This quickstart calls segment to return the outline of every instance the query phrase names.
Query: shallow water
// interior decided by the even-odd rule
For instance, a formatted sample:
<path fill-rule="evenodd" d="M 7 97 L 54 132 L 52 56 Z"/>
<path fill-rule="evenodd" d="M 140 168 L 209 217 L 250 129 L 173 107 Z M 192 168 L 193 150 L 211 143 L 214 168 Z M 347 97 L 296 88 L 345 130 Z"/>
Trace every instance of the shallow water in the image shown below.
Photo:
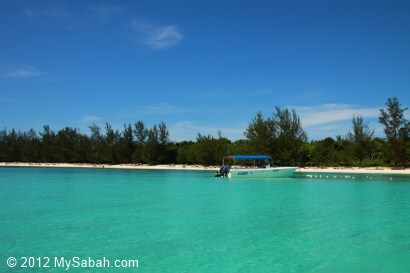
<path fill-rule="evenodd" d="M 0 168 L 0 272 L 233 272 L 410 272 L 410 176 L 375 176 L 371 179 L 366 175 L 353 178 L 340 175 L 308 176 L 299 173 L 295 178 L 269 180 L 261 179 L 222 179 L 213 177 L 213 171 L 178 171 L 28 168 Z M 116 260 L 138 260 L 138 268 L 83 268 L 69 268 L 55 267 L 54 258 L 74 258 L 99 260 L 105 257 L 112 262 Z M 20 268 L 24 261 L 21 257 L 42 258 L 31 268 Z M 10 257 L 15 257 L 18 265 L 11 269 L 5 261 Z M 49 267 L 44 267 L 44 257 L 50 258 Z"/>

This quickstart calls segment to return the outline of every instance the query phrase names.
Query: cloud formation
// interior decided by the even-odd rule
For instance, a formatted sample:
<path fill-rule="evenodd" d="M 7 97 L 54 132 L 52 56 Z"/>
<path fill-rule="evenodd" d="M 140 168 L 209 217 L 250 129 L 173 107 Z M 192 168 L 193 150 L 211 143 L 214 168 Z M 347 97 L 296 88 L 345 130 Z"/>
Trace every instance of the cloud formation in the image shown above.
<path fill-rule="evenodd" d="M 372 108 L 362 107 L 358 105 L 342 104 L 321 104 L 323 105 L 311 106 L 290 106 L 289 108 L 295 109 L 301 120 L 303 128 L 307 131 L 309 139 L 321 139 L 338 135 L 344 136 L 352 127 L 352 121 L 353 115 L 360 115 L 368 121 L 370 121 L 370 126 L 376 128 L 376 135 L 381 135 L 382 131 L 376 120 L 379 115 L 379 108 Z"/>
<path fill-rule="evenodd" d="M 83 123 L 87 123 L 96 122 L 102 120 L 102 117 L 95 115 L 89 115 L 85 116 L 81 117 L 81 118 L 80 122 Z"/>
<path fill-rule="evenodd" d="M 135 19 L 137 20 L 132 20 L 132 27 L 137 33 L 137 40 L 141 43 L 146 45 L 154 49 L 161 49 L 174 46 L 183 40 L 183 35 L 181 34 L 176 26 L 172 25 L 159 26 L 145 21 Z"/>
<path fill-rule="evenodd" d="M 45 73 L 37 69 L 29 69 L 21 68 L 23 69 L 19 69 L 11 70 L 5 73 L 4 76 L 11 79 L 24 78 L 29 78 L 37 76 L 41 76 L 41 75 L 45 74 Z"/>
<path fill-rule="evenodd" d="M 361 115 L 365 118 L 371 118 L 378 117 L 379 113 L 379 108 L 364 108 L 358 107 L 354 105 L 342 104 L 322 104 L 324 105 L 313 106 L 291 107 L 294 108 L 302 120 L 303 126 L 308 127 L 329 124 L 329 123 L 350 120 L 352 119 L 353 115 Z"/>
<path fill-rule="evenodd" d="M 187 112 L 188 110 L 166 103 L 161 103 L 153 105 L 141 108 L 142 113 L 147 115 L 154 114 L 165 114 L 178 113 Z"/>

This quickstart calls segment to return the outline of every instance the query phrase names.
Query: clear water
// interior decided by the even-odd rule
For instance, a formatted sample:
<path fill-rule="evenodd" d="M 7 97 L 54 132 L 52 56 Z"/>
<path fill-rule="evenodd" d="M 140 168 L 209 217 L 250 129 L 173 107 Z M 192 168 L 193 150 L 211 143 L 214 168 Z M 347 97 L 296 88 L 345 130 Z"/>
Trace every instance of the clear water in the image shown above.
<path fill-rule="evenodd" d="M 269 180 L 257 179 L 230 180 L 214 178 L 211 171 L 157 171 L 86 169 L 0 168 L 0 272 L 258 272 L 410 272 L 410 176 L 377 176 L 371 180 L 366 176 L 350 179 L 344 177 L 320 178 L 296 178 Z M 51 260 L 48 268 L 20 268 L 20 257 L 73 257 L 99 259 L 138 259 L 138 268 L 56 268 Z M 6 263 L 7 257 L 17 257 L 17 267 L 9 268 Z"/>

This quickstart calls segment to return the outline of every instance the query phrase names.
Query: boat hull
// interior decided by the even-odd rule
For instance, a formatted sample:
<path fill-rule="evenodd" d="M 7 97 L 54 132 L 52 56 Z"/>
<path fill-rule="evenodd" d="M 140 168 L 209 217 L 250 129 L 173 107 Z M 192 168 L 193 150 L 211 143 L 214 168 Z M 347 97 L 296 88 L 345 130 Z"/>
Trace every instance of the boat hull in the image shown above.
<path fill-rule="evenodd" d="M 238 169 L 231 169 L 229 173 L 228 174 L 228 178 L 284 178 L 289 177 L 296 171 L 297 167 L 272 167 L 270 168 L 260 168 Z"/>

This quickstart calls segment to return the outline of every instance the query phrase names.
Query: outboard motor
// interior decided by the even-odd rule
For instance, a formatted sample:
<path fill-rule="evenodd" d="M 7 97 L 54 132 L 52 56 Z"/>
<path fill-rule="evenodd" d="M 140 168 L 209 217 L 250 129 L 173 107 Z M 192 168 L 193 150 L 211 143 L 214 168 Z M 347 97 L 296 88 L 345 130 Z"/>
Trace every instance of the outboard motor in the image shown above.
<path fill-rule="evenodd" d="M 227 177 L 228 174 L 230 169 L 229 165 L 225 165 L 221 173 L 223 175 L 221 176 Z"/>
<path fill-rule="evenodd" d="M 227 177 L 227 173 L 228 174 L 230 169 L 229 165 L 222 165 L 219 170 L 219 171 L 215 173 L 215 177 Z"/>
<path fill-rule="evenodd" d="M 218 170 L 220 171 L 215 172 L 215 177 L 221 177 L 222 175 L 223 170 L 225 166 L 226 165 L 221 165 L 220 169 Z"/>

